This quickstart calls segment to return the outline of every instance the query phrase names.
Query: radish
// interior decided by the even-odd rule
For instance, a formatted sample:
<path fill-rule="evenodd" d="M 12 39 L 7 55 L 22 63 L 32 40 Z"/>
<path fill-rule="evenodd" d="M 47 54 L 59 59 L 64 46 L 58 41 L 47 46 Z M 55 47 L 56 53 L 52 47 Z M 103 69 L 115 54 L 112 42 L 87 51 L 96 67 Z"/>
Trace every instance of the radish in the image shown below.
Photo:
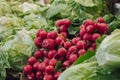
<path fill-rule="evenodd" d="M 64 23 L 66 27 L 69 27 L 71 25 L 71 21 L 68 19 L 64 19 Z"/>
<path fill-rule="evenodd" d="M 66 40 L 63 36 L 58 36 L 55 40 L 55 41 L 58 46 L 63 45 Z"/>
<path fill-rule="evenodd" d="M 50 50 L 48 54 L 48 58 L 51 59 L 57 54 L 57 52 L 54 48 L 53 50 Z"/>
<path fill-rule="evenodd" d="M 46 57 L 48 57 L 48 51 L 47 50 L 43 50 L 43 55 Z"/>
<path fill-rule="evenodd" d="M 32 65 L 36 62 L 37 62 L 36 58 L 34 57 L 30 57 L 28 60 L 28 64 Z"/>
<path fill-rule="evenodd" d="M 60 28 L 60 32 L 67 32 L 68 30 L 68 28 L 64 25 L 63 24 Z"/>
<path fill-rule="evenodd" d="M 50 39 L 55 39 L 57 36 L 57 32 L 55 31 L 50 31 L 49 33 L 48 31 L 47 38 Z"/>
<path fill-rule="evenodd" d="M 38 70 L 40 71 L 44 71 L 46 66 L 45 63 L 43 63 L 43 62 L 38 65 Z"/>
<path fill-rule="evenodd" d="M 33 69 L 31 65 L 26 65 L 26 67 L 25 65 L 23 70 L 24 74 L 28 74 L 32 73 L 32 71 Z"/>
<path fill-rule="evenodd" d="M 78 58 L 77 55 L 78 54 L 71 54 L 69 57 L 69 61 L 71 64 Z"/>
<path fill-rule="evenodd" d="M 37 50 L 34 55 L 35 58 L 39 59 L 43 57 L 43 53 L 42 50 Z"/>
<path fill-rule="evenodd" d="M 89 25 L 94 25 L 94 21 L 89 19 L 87 20 L 85 20 L 84 23 L 85 28 Z"/>
<path fill-rule="evenodd" d="M 36 79 L 39 80 L 43 78 L 43 76 L 42 72 L 38 71 L 37 73 L 36 71 Z"/>
<path fill-rule="evenodd" d="M 62 66 L 65 68 L 69 67 L 70 65 L 70 64 L 69 60 L 67 60 L 63 62 Z"/>
<path fill-rule="evenodd" d="M 71 46 L 68 50 L 68 51 L 70 54 L 75 53 L 76 53 L 77 50 L 76 46 Z"/>
<path fill-rule="evenodd" d="M 73 42 L 71 43 L 75 45 L 79 40 L 80 42 L 81 38 L 80 37 L 76 37 L 74 38 L 73 38 L 71 42 Z"/>
<path fill-rule="evenodd" d="M 66 32 L 62 32 L 60 33 L 63 37 L 67 38 L 68 34 Z"/>
<path fill-rule="evenodd" d="M 80 35 L 80 37 L 84 37 L 83 36 L 86 32 L 86 30 L 87 29 L 84 28 L 80 29 L 79 33 Z"/>
<path fill-rule="evenodd" d="M 92 40 L 92 34 L 88 33 L 85 33 L 83 37 L 83 40 L 90 41 Z"/>
<path fill-rule="evenodd" d="M 91 33 L 93 33 L 95 28 L 94 27 L 93 25 L 88 25 L 86 28 L 86 32 Z"/>
<path fill-rule="evenodd" d="M 94 33 L 92 36 L 92 40 L 95 41 L 99 38 L 101 37 L 101 35 L 97 33 Z"/>
<path fill-rule="evenodd" d="M 36 35 L 36 37 L 40 37 L 40 32 L 43 30 L 37 30 Z"/>
<path fill-rule="evenodd" d="M 62 20 L 57 20 L 55 23 L 56 28 L 57 27 L 61 27 L 60 26 L 64 25 L 64 20 L 60 19 Z"/>
<path fill-rule="evenodd" d="M 64 43 L 64 48 L 69 49 L 72 45 L 70 41 L 68 41 Z"/>
<path fill-rule="evenodd" d="M 54 77 L 51 75 L 46 74 L 43 79 L 44 80 L 54 80 Z"/>
<path fill-rule="evenodd" d="M 38 71 L 38 67 L 40 63 L 41 62 L 37 62 L 33 64 L 33 69 L 36 71 Z"/>
<path fill-rule="evenodd" d="M 86 50 L 84 49 L 80 49 L 78 52 L 78 56 L 84 55 L 86 52 Z"/>
<path fill-rule="evenodd" d="M 62 72 L 56 72 L 54 75 L 55 80 L 57 80 L 61 73 Z"/>
<path fill-rule="evenodd" d="M 57 54 L 61 57 L 65 56 L 67 54 L 67 50 L 65 48 L 61 47 L 60 49 L 59 47 Z"/>
<path fill-rule="evenodd" d="M 55 41 L 52 39 L 45 39 L 44 41 L 43 39 L 42 47 L 50 50 L 55 48 Z"/>
<path fill-rule="evenodd" d="M 36 37 L 34 40 L 34 44 L 35 44 L 37 48 L 40 48 L 42 44 L 42 39 L 40 37 Z"/>
<path fill-rule="evenodd" d="M 51 59 L 45 58 L 43 62 L 47 65 L 49 64 L 49 60 Z"/>
<path fill-rule="evenodd" d="M 40 33 L 39 37 L 41 37 L 41 39 L 46 39 L 47 37 L 47 32 L 45 31 L 40 31 Z"/>
<path fill-rule="evenodd" d="M 76 48 L 79 49 L 85 49 L 87 45 L 85 41 L 81 40 L 78 42 L 77 41 Z"/>
<path fill-rule="evenodd" d="M 57 60 L 53 58 L 53 60 L 52 58 L 49 62 L 49 65 L 51 65 L 55 67 L 57 62 Z"/>
<path fill-rule="evenodd" d="M 107 24 L 103 23 L 99 23 L 98 25 L 97 23 L 97 29 L 100 34 L 103 34 L 108 32 L 109 30 L 109 28 Z"/>
<path fill-rule="evenodd" d="M 27 80 L 35 80 L 35 74 L 33 73 L 31 73 L 27 75 Z"/>
<path fill-rule="evenodd" d="M 105 22 L 104 18 L 100 17 L 101 18 L 97 18 L 96 23 L 105 23 Z"/>
<path fill-rule="evenodd" d="M 45 72 L 49 74 L 53 74 L 54 72 L 54 67 L 50 65 L 49 65 L 45 68 Z"/>

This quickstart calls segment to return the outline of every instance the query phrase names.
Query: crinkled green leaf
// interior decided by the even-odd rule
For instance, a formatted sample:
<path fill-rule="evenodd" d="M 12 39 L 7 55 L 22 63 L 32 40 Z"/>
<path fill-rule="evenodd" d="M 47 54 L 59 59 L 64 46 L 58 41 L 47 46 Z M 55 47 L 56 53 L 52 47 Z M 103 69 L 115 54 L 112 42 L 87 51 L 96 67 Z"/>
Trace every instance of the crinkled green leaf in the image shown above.
<path fill-rule="evenodd" d="M 6 68 L 11 68 L 11 67 L 8 61 L 8 53 L 6 53 L 0 49 L 0 78 L 1 80 L 5 80 L 6 76 Z"/>
<path fill-rule="evenodd" d="M 103 67 L 105 69 L 112 71 L 113 70 L 117 70 L 115 69 L 120 68 L 120 57 L 119 59 L 120 55 L 120 43 L 119 45 L 120 41 L 120 30 L 118 29 L 117 29 L 113 31 L 111 35 L 107 36 L 102 42 L 98 48 L 96 52 L 96 57 L 99 65 Z"/>
<path fill-rule="evenodd" d="M 1 43 L 1 45 L 0 49 L 4 51 L 3 52 L 6 54 L 7 52 L 8 57 L 8 61 L 12 69 L 17 71 L 21 71 L 23 67 L 27 62 L 28 57 L 31 56 L 35 49 L 35 47 L 33 43 L 33 41 L 31 37 L 26 30 L 20 30 L 22 31 L 18 31 L 16 35 L 7 39 L 6 40 L 5 42 Z"/>
<path fill-rule="evenodd" d="M 97 62 L 88 62 L 90 63 L 77 64 L 79 65 L 72 66 L 64 71 L 60 76 L 58 79 L 59 80 L 74 80 L 72 79 L 77 80 L 92 80 L 90 78 L 96 75 L 95 70 L 96 72 L 95 68 L 96 70 Z"/>
<path fill-rule="evenodd" d="M 76 2 L 83 6 L 88 7 L 93 7 L 97 5 L 92 1 L 94 0 L 75 0 Z"/>
<path fill-rule="evenodd" d="M 58 80 L 74 80 L 72 79 L 77 80 L 119 80 L 120 78 L 120 72 L 118 71 L 113 72 L 109 72 L 105 70 L 99 66 L 98 65 L 97 61 L 95 60 L 93 61 L 92 61 L 84 63 L 79 64 L 72 66 L 64 71 L 59 77 Z"/>
<path fill-rule="evenodd" d="M 51 7 L 46 11 L 46 18 L 50 18 L 65 10 L 67 6 L 65 3 L 59 0 L 55 0 L 57 1 L 53 1 L 55 2 L 49 6 Z"/>

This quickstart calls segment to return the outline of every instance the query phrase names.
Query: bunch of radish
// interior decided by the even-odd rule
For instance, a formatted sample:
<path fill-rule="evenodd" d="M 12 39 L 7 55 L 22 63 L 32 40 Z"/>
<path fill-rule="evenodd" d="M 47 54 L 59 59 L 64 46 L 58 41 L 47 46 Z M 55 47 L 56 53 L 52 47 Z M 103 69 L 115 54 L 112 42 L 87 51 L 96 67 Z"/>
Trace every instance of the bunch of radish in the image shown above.
<path fill-rule="evenodd" d="M 23 70 L 25 77 L 26 75 L 27 80 L 57 80 L 57 79 L 61 73 L 62 72 L 71 65 L 73 64 L 78 57 L 83 55 L 88 51 L 86 50 L 90 50 L 94 51 L 96 48 L 96 40 L 102 36 L 104 34 L 108 33 L 109 29 L 109 28 L 105 22 L 103 18 L 98 18 L 95 23 L 93 20 L 88 20 L 84 21 L 84 22 L 80 27 L 79 35 L 71 39 L 68 39 L 68 36 L 70 36 L 68 33 L 68 29 L 71 24 L 71 21 L 68 19 L 63 19 L 56 21 L 55 25 L 59 28 L 58 31 L 52 31 L 48 32 L 44 30 L 38 30 L 36 33 L 36 37 L 34 40 L 34 44 L 36 45 L 37 49 L 33 56 L 28 59 L 28 63 L 26 66 L 25 65 Z M 59 62 L 59 66 L 58 68 L 58 64 Z"/>

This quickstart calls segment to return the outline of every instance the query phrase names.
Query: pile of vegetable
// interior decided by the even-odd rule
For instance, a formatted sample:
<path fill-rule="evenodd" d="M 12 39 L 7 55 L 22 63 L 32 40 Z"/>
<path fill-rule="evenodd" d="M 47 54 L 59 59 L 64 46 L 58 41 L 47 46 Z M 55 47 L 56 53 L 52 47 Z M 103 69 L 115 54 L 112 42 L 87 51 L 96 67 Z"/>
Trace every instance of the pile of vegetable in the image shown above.
<path fill-rule="evenodd" d="M 104 19 L 102 18 L 96 18 L 98 19 L 94 22 L 95 21 L 88 19 L 90 20 L 85 20 L 83 24 L 80 26 L 80 30 L 78 33 L 78 35 L 71 38 L 67 37 L 71 35 L 68 34 L 68 28 L 70 27 L 71 23 L 72 22 L 68 19 L 65 19 L 57 20 L 55 24 L 56 27 L 58 28 L 57 31 L 52 31 L 48 32 L 43 30 L 39 30 L 36 32 L 36 36 L 34 40 L 34 43 L 38 49 L 37 50 L 34 54 L 34 56 L 30 57 L 28 60 L 28 64 L 25 66 L 24 67 L 23 71 L 28 80 L 41 80 L 39 79 L 46 80 L 58 80 L 58 78 L 61 73 L 62 72 L 72 65 L 79 57 L 85 54 L 91 54 L 90 52 L 88 53 L 85 52 L 91 51 L 95 51 L 96 49 L 96 40 L 102 36 L 103 34 L 107 34 L 109 32 L 109 28 L 107 24 L 106 24 Z"/>
<path fill-rule="evenodd" d="M 50 4 L 43 4 L 36 0 L 1 0 L 0 5 L 0 66 L 0 79 L 3 80 L 7 79 L 8 80 L 15 80 L 10 76 L 23 80 L 25 80 L 21 78 L 21 74 L 25 75 L 22 77 L 28 78 L 28 80 L 37 80 L 41 79 L 48 80 L 70 80 L 74 78 L 76 80 L 115 80 L 120 79 L 118 75 L 119 75 L 119 71 L 117 72 L 120 66 L 116 64 L 119 64 L 119 45 L 117 44 L 119 41 L 119 30 L 114 30 L 120 28 L 120 18 L 119 14 L 115 15 L 110 14 L 105 4 L 105 0 L 50 0 Z M 81 73 L 76 73 L 79 72 Z"/>

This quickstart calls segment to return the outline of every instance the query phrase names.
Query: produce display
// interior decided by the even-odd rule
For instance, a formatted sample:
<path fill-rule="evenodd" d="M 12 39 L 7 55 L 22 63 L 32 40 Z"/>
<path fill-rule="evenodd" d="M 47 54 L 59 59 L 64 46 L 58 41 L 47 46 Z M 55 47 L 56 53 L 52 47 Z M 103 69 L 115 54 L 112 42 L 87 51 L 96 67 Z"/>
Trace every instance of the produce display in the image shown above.
<path fill-rule="evenodd" d="M 68 38 L 68 36 L 71 36 L 68 33 L 68 29 L 71 24 L 71 21 L 68 19 L 57 20 L 55 24 L 56 27 L 58 27 L 58 30 L 56 31 L 52 31 L 48 32 L 43 30 L 39 30 L 36 32 L 36 36 L 34 40 L 34 43 L 38 49 L 34 54 L 34 56 L 30 57 L 28 60 L 28 65 L 24 66 L 24 67 L 23 71 L 28 80 L 34 80 L 34 79 L 38 80 L 42 79 L 43 80 L 58 80 L 58 78 L 61 73 L 62 72 L 75 62 L 75 59 L 76 61 L 78 57 L 84 55 L 88 50 L 93 51 L 97 50 L 96 49 L 96 40 L 102 36 L 103 34 L 107 34 L 109 32 L 109 28 L 107 24 L 106 24 L 104 19 L 102 18 L 96 18 L 98 19 L 94 22 L 95 21 L 88 19 L 90 20 L 85 20 L 83 24 L 80 27 L 80 31 L 78 32 L 78 36 L 76 36 L 72 38 Z M 91 53 L 86 53 L 89 54 Z"/>
<path fill-rule="evenodd" d="M 113 15 L 110 13 L 105 0 L 49 0 L 49 3 L 45 1 L 41 0 L 1 0 L 0 5 L 0 80 L 74 80 L 118 80 L 120 79 L 119 74 L 120 76 L 119 68 L 120 70 L 119 49 L 119 39 L 120 17 L 119 13 L 115 15 Z"/>

